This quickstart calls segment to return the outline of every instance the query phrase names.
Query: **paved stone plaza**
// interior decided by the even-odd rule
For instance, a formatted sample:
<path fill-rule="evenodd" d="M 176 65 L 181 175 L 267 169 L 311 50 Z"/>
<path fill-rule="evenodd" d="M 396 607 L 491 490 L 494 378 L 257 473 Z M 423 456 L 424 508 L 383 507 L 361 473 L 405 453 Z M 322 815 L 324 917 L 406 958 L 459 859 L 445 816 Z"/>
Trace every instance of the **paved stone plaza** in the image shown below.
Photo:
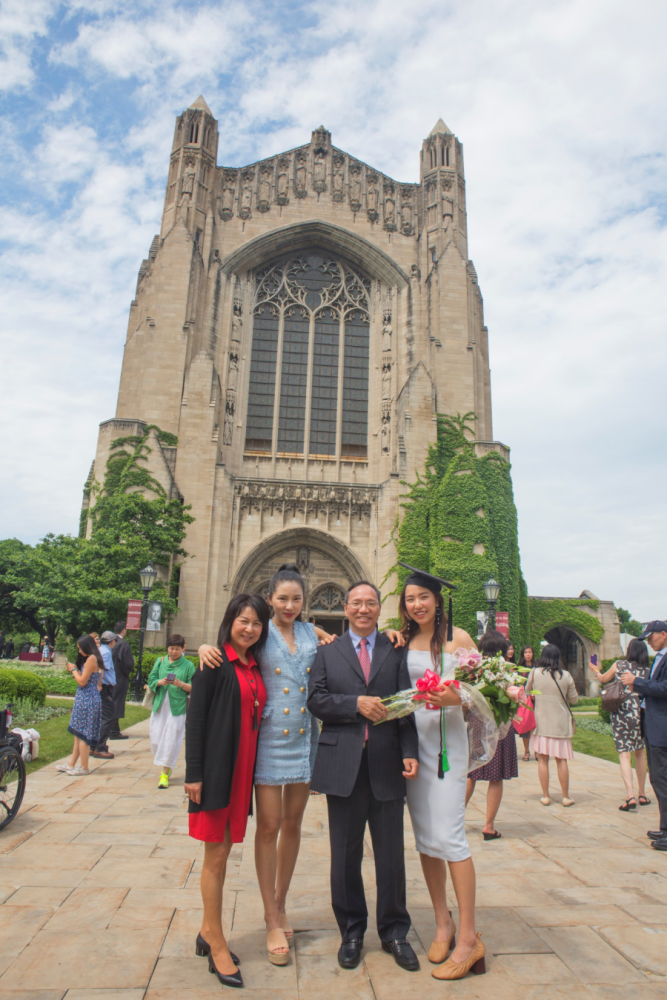
<path fill-rule="evenodd" d="M 288 910 L 297 933 L 289 967 L 275 969 L 266 959 L 261 903 L 255 879 L 252 822 L 245 845 L 233 848 L 225 895 L 226 928 L 241 959 L 246 995 L 284 1000 L 395 1000 L 444 996 L 498 1000 L 618 1000 L 665 997 L 667 988 L 667 857 L 647 849 L 643 833 L 657 823 L 654 805 L 626 815 L 618 812 L 622 786 L 616 765 L 579 754 L 572 767 L 571 790 L 578 804 L 567 811 L 555 800 L 548 809 L 540 805 L 535 763 L 520 763 L 520 780 L 508 782 L 498 824 L 504 839 L 484 845 L 481 836 L 485 786 L 480 784 L 468 809 L 468 831 L 478 876 L 478 920 L 487 948 L 487 975 L 449 984 L 434 982 L 424 955 L 433 931 L 432 913 L 415 849 L 408 847 L 408 902 L 415 926 L 410 938 L 423 961 L 420 974 L 403 973 L 380 948 L 371 924 L 366 940 L 365 962 L 354 972 L 343 972 L 336 963 L 338 936 L 329 902 L 328 881 L 329 854 L 324 797 L 312 797 L 305 817 L 304 838 Z M 159 791 L 149 749 L 147 721 L 128 730 L 133 739 L 113 745 L 118 756 L 81 780 L 59 773 L 53 764 L 30 776 L 26 801 L 18 819 L 0 835 L 0 1000 L 199 1000 L 220 995 L 222 988 L 193 951 L 201 916 L 199 886 L 202 848 L 188 837 L 181 767 L 169 791 Z M 365 867 L 369 889 L 374 881 L 370 846 Z"/>

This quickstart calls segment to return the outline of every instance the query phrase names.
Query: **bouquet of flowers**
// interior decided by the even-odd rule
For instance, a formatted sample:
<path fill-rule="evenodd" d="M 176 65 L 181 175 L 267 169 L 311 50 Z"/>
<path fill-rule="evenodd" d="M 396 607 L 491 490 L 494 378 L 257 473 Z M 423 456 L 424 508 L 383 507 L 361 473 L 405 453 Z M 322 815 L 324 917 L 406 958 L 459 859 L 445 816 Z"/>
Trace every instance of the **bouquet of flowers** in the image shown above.
<path fill-rule="evenodd" d="M 443 684 L 442 676 L 427 668 L 423 678 L 418 679 L 414 688 L 400 691 L 382 700 L 383 705 L 388 709 L 388 714 L 381 722 L 401 718 L 411 714 L 423 707 L 428 707 L 425 700 L 429 691 L 439 688 Z M 448 679 L 444 683 L 459 687 L 458 680 Z M 380 721 L 373 724 L 379 725 Z"/>
<path fill-rule="evenodd" d="M 458 661 L 458 665 L 453 674 L 457 680 L 481 693 L 487 702 L 502 736 L 507 733 L 512 718 L 522 697 L 525 680 L 522 675 L 528 668 L 520 668 L 504 660 L 500 653 L 486 659 L 477 651 L 459 647 L 454 654 Z"/>

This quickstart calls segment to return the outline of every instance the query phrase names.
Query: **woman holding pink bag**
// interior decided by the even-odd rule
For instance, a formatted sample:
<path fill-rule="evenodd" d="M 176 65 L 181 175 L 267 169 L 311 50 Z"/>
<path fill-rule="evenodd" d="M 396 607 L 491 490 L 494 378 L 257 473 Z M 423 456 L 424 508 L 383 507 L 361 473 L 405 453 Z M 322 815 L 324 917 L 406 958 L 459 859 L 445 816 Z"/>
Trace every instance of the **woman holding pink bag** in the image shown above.
<path fill-rule="evenodd" d="M 536 721 L 534 711 L 534 701 L 529 698 L 527 704 L 521 704 L 513 720 L 513 725 L 518 735 L 521 736 L 524 746 L 524 755 L 522 760 L 527 763 L 530 759 L 529 743 L 530 735 L 536 726 Z M 534 654 L 531 646 L 523 646 L 521 650 L 519 663 L 518 666 L 532 669 L 534 665 Z"/>

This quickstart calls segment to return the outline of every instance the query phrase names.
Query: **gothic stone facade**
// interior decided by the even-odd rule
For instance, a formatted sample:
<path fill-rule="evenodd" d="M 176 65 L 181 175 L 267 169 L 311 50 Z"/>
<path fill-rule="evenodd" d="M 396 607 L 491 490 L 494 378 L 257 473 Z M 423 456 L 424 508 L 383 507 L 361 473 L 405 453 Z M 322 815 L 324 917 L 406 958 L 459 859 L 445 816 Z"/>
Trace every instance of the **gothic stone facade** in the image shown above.
<path fill-rule="evenodd" d="M 413 479 L 436 435 L 436 414 L 475 411 L 479 450 L 508 450 L 493 441 L 487 331 L 475 268 L 468 258 L 463 146 L 440 119 L 421 147 L 419 184 L 397 181 L 332 145 L 330 133 L 322 126 L 300 147 L 244 167 L 217 166 L 218 124 L 201 96 L 176 122 L 161 229 L 139 271 L 136 296 L 131 305 L 116 417 L 101 424 L 93 474 L 101 481 L 111 441 L 150 423 L 178 435 L 177 447 L 164 449 L 152 435 L 151 471 L 172 495 L 184 497 L 196 519 L 184 544 L 190 556 L 181 568 L 178 618 L 171 624 L 187 636 L 189 647 L 214 637 L 229 597 L 242 589 L 263 590 L 272 572 L 284 561 L 296 561 L 307 579 L 307 613 L 333 628 L 342 613 L 341 593 L 352 579 L 365 577 L 381 582 L 396 559 L 391 537 L 400 509 L 401 479 Z M 396 603 L 390 598 L 384 610 L 391 615 Z"/>

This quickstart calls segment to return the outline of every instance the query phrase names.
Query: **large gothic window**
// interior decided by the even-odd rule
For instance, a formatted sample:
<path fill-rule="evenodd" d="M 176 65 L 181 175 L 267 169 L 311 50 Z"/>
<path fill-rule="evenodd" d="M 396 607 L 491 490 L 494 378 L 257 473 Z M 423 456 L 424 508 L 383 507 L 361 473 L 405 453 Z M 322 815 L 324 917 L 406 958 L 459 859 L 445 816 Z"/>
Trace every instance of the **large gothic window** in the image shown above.
<path fill-rule="evenodd" d="M 370 281 L 321 251 L 308 251 L 258 272 L 256 281 L 249 395 L 245 449 L 253 453 L 326 458 L 367 458 Z"/>

